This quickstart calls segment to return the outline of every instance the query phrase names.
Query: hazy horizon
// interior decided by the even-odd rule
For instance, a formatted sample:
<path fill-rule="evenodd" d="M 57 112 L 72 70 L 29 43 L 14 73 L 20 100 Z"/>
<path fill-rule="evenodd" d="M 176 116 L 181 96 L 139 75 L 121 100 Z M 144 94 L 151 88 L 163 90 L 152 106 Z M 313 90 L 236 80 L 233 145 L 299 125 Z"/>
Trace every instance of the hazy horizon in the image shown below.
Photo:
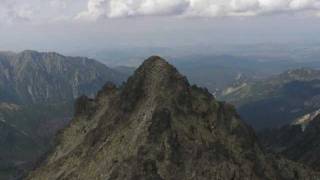
<path fill-rule="evenodd" d="M 225 1 L 191 0 L 174 0 L 170 1 L 164 0 L 159 1 L 155 0 L 76 0 L 50 0 L 49 3 L 38 0 L 3 0 L 0 6 L 0 35 L 1 39 L 0 46 L 0 51 L 21 51 L 27 49 L 41 51 L 53 51 L 68 55 L 78 55 L 101 59 L 98 53 L 105 52 L 133 51 L 138 50 L 148 53 L 161 53 L 165 55 L 196 54 L 228 54 L 232 55 L 247 54 L 256 51 L 258 46 L 271 46 L 267 51 L 273 53 L 272 47 L 276 46 L 281 48 L 275 48 L 276 54 L 288 54 L 296 49 L 310 48 L 314 46 L 318 49 L 320 42 L 318 35 L 320 31 L 320 3 L 315 0 L 282 0 L 278 1 L 268 0 L 229 0 Z M 240 52 L 243 48 L 246 52 Z"/>

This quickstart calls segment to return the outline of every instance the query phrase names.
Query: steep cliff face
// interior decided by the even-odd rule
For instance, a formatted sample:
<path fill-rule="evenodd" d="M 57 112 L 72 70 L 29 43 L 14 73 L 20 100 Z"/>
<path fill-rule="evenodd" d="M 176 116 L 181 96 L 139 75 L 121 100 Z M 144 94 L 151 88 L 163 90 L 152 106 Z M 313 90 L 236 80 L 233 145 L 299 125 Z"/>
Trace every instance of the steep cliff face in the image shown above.
<path fill-rule="evenodd" d="M 48 156 L 39 166 L 36 170 L 30 173 L 27 179 L 43 180 L 48 179 L 90 179 L 151 180 L 204 179 L 315 179 L 320 177 L 319 175 L 307 170 L 303 166 L 281 159 L 276 159 L 272 156 L 266 155 L 257 143 L 255 135 L 251 128 L 241 121 L 233 106 L 216 101 L 208 91 L 194 86 L 190 86 L 185 77 L 178 73 L 176 69 L 159 57 L 151 57 L 141 66 L 120 90 L 111 84 L 107 84 L 98 94 L 94 100 L 84 97 L 79 98 L 76 107 L 76 114 L 70 125 L 57 136 L 56 146 Z"/>

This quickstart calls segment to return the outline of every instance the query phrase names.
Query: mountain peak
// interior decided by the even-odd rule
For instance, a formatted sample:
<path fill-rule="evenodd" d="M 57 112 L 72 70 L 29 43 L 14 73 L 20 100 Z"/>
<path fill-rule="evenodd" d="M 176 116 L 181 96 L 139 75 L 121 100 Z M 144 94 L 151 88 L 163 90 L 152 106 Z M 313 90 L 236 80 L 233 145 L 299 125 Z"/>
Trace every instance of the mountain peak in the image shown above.
<path fill-rule="evenodd" d="M 125 109 L 129 109 L 133 108 L 136 103 L 141 99 L 145 97 L 150 98 L 163 97 L 160 99 L 165 99 L 167 100 L 174 96 L 178 96 L 178 94 L 184 93 L 189 91 L 190 86 L 185 76 L 181 75 L 175 67 L 170 64 L 162 58 L 157 56 L 152 56 L 145 61 L 135 72 L 133 76 L 130 77 L 124 87 L 123 91 L 121 92 L 121 96 L 125 105 Z"/>
<path fill-rule="evenodd" d="M 169 67 L 169 66 L 174 67 L 172 66 L 163 58 L 159 56 L 152 56 L 150 57 L 143 62 L 142 67 L 145 66 L 154 66 Z"/>
<path fill-rule="evenodd" d="M 127 83 L 124 89 L 130 89 L 130 90 L 138 88 L 141 90 L 143 89 L 147 91 L 154 90 L 158 92 L 160 90 L 164 91 L 166 89 L 178 88 L 178 85 L 185 89 L 189 87 L 189 84 L 185 76 L 181 75 L 175 67 L 170 64 L 162 58 L 158 56 L 153 56 L 144 61 L 144 62 L 135 72 L 133 76 L 129 78 Z"/>
<path fill-rule="evenodd" d="M 144 62 L 137 71 L 140 72 L 148 73 L 150 75 L 152 74 L 162 76 L 175 74 L 179 74 L 176 68 L 170 64 L 164 59 L 159 56 L 152 56 L 145 60 Z"/>
<path fill-rule="evenodd" d="M 79 109 L 82 114 L 77 115 L 72 122 L 58 137 L 57 145 L 42 166 L 30 174 L 28 179 L 83 179 L 107 179 L 122 180 L 137 179 L 146 180 L 150 179 L 163 180 L 183 179 L 187 180 L 196 179 L 284 179 L 284 177 L 303 177 L 304 173 L 314 174 L 301 168 L 301 171 L 294 171 L 298 166 L 288 163 L 279 163 L 275 159 L 267 157 L 257 143 L 255 135 L 251 129 L 241 121 L 234 109 L 227 104 L 219 102 L 203 90 L 189 85 L 187 80 L 171 65 L 160 57 L 154 56 L 145 61 L 118 93 L 112 85 L 106 85 L 107 91 L 116 92 L 102 97 L 97 100 L 105 102 L 98 105 L 86 97 L 80 99 Z"/>
<path fill-rule="evenodd" d="M 155 62 L 162 63 L 168 63 L 166 60 L 159 56 L 155 55 L 151 56 L 149 58 L 144 61 L 144 63 L 157 63 Z"/>

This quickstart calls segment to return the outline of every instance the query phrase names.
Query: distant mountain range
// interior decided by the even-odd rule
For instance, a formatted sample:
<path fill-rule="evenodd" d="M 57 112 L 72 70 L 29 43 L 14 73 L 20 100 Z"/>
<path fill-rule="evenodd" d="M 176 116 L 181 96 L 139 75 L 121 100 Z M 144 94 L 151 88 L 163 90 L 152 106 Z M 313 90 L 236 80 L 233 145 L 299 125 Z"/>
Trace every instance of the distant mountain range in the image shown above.
<path fill-rule="evenodd" d="M 39 180 L 76 179 L 151 180 L 168 180 L 219 179 L 223 180 L 236 179 L 278 179 L 315 180 L 320 178 L 320 174 L 314 172 L 303 166 L 276 156 L 266 154 L 260 146 L 252 129 L 240 120 L 239 116 L 232 105 L 217 101 L 207 90 L 190 85 L 186 78 L 179 73 L 174 67 L 161 58 L 154 56 L 145 61 L 120 89 L 112 84 L 105 85 L 95 98 L 82 97 L 77 100 L 75 117 L 67 128 L 59 133 L 55 146 L 50 153 L 35 171 L 31 172 L 26 179 Z"/>
<path fill-rule="evenodd" d="M 16 168 L 36 159 L 48 148 L 56 132 L 67 124 L 73 115 L 73 103 L 76 98 L 84 94 L 90 96 L 94 96 L 99 89 L 108 81 L 120 84 L 129 76 L 108 67 L 103 64 L 91 59 L 79 57 L 68 57 L 55 53 L 42 53 L 27 50 L 20 53 L 4 52 L 0 53 L 0 123 L 1 128 L 0 135 L 0 159 L 4 159 L 0 162 L 0 176 L 15 174 Z M 2 162 L 8 162 L 4 166 Z"/>
<path fill-rule="evenodd" d="M 193 53 L 193 55 L 186 55 L 190 53 L 183 52 L 184 55 L 172 56 L 166 55 L 170 63 L 176 66 L 182 73 L 186 74 L 191 82 L 207 88 L 211 93 L 220 96 L 223 90 L 227 88 L 262 80 L 271 76 L 276 75 L 289 70 L 303 67 L 306 68 L 320 68 L 320 61 L 297 61 L 286 58 L 275 60 L 267 58 L 251 56 L 223 55 L 218 55 L 210 54 L 206 55 Z M 106 57 L 113 59 L 114 62 L 119 62 L 123 66 L 115 66 L 115 69 L 127 75 L 132 75 L 133 71 L 137 65 L 141 64 L 141 60 L 146 56 L 144 55 L 135 56 L 133 53 L 132 55 L 123 57 L 121 56 L 127 52 L 123 49 L 120 51 L 113 51 L 102 53 L 99 59 Z M 153 54 L 160 53 L 157 51 L 153 51 L 149 53 L 147 51 L 142 54 Z M 141 51 L 141 49 L 135 49 L 131 51 L 135 53 Z M 114 63 L 110 63 L 110 61 L 101 61 L 108 64 L 109 63 L 114 65 Z M 136 63 L 130 63 L 132 59 L 135 59 Z"/>
<path fill-rule="evenodd" d="M 290 70 L 266 79 L 233 87 L 232 90 L 228 89 L 220 98 L 237 105 L 240 114 L 246 121 L 257 129 L 280 127 L 291 122 L 295 119 L 306 114 L 320 109 L 320 71 L 313 69 L 304 68 L 300 69 Z"/>
<path fill-rule="evenodd" d="M 207 88 L 209 91 L 218 95 L 226 88 L 244 83 L 249 83 L 282 73 L 282 72 L 303 67 L 308 68 L 320 68 L 320 61 L 297 61 L 286 58 L 275 60 L 267 58 L 251 56 L 223 55 L 210 55 L 196 54 L 196 52 L 192 55 L 186 55 L 190 53 L 183 52 L 184 55 L 174 56 L 167 55 L 169 62 L 176 66 L 182 73 L 186 74 L 191 82 Z M 145 55 L 136 56 L 132 54 L 129 56 L 121 57 L 125 54 L 125 50 L 119 51 L 112 51 L 104 53 L 97 59 L 104 59 L 101 57 L 107 57 L 113 60 L 108 61 L 103 61 L 101 62 L 119 65 L 118 64 L 119 62 L 123 66 L 116 66 L 116 69 L 123 73 L 131 75 L 135 68 L 131 68 L 141 64 L 141 59 L 145 58 Z M 147 54 L 154 54 L 159 53 L 158 51 L 153 51 Z M 142 50 L 140 49 L 134 49 L 134 53 Z M 133 58 L 136 63 L 130 63 Z M 117 63 L 109 63 L 114 61 Z M 129 65 L 133 67 L 125 67 Z M 146 52 L 142 53 L 146 54 Z"/>
<path fill-rule="evenodd" d="M 237 87 L 246 83 L 251 83 L 257 81 L 262 81 L 270 77 L 293 69 L 306 68 L 320 68 L 320 62 L 314 61 L 301 62 L 286 60 L 262 60 L 259 58 L 238 56 L 226 55 L 191 55 L 189 56 L 175 57 L 170 62 L 176 66 L 181 72 L 187 75 L 191 82 L 207 88 L 218 96 L 221 96 L 222 91 L 230 87 Z"/>
<path fill-rule="evenodd" d="M 219 94 L 224 89 L 232 85 L 246 82 L 250 82 L 264 77 L 270 74 L 268 72 L 258 71 L 257 68 L 253 68 L 255 63 L 246 59 L 243 59 L 231 56 L 222 56 L 206 57 L 201 56 L 197 57 L 196 56 L 192 57 L 186 57 L 185 59 L 175 60 L 172 63 L 183 73 L 187 75 L 191 82 L 196 84 L 200 86 L 208 88 L 209 91 L 215 94 Z"/>
<path fill-rule="evenodd" d="M 93 93 L 107 81 L 120 82 L 127 78 L 120 73 L 92 59 L 77 57 L 68 57 L 60 55 L 56 53 L 40 53 L 33 51 L 26 51 L 17 54 L 13 53 L 0 53 L 0 75 L 1 91 L 0 101 L 11 102 L 22 104 L 49 102 L 59 102 L 73 99 L 83 94 Z"/>

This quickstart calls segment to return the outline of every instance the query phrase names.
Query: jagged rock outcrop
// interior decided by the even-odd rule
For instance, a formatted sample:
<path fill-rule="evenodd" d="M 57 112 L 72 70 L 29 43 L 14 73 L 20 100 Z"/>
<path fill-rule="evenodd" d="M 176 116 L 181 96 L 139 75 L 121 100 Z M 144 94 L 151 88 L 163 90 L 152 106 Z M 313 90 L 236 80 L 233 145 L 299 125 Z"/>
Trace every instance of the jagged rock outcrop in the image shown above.
<path fill-rule="evenodd" d="M 57 136 L 56 146 L 44 161 L 26 178 L 35 180 L 76 179 L 142 180 L 157 180 L 230 179 L 315 179 L 320 178 L 319 174 L 309 171 L 302 166 L 283 159 L 276 158 L 265 154 L 258 144 L 253 130 L 240 120 L 233 106 L 228 104 L 216 101 L 208 91 L 189 84 L 185 77 L 178 73 L 175 68 L 159 57 L 151 57 L 141 66 L 121 89 L 108 85 L 101 91 L 95 99 L 81 98 L 78 106 L 79 110 L 70 125 Z"/>

